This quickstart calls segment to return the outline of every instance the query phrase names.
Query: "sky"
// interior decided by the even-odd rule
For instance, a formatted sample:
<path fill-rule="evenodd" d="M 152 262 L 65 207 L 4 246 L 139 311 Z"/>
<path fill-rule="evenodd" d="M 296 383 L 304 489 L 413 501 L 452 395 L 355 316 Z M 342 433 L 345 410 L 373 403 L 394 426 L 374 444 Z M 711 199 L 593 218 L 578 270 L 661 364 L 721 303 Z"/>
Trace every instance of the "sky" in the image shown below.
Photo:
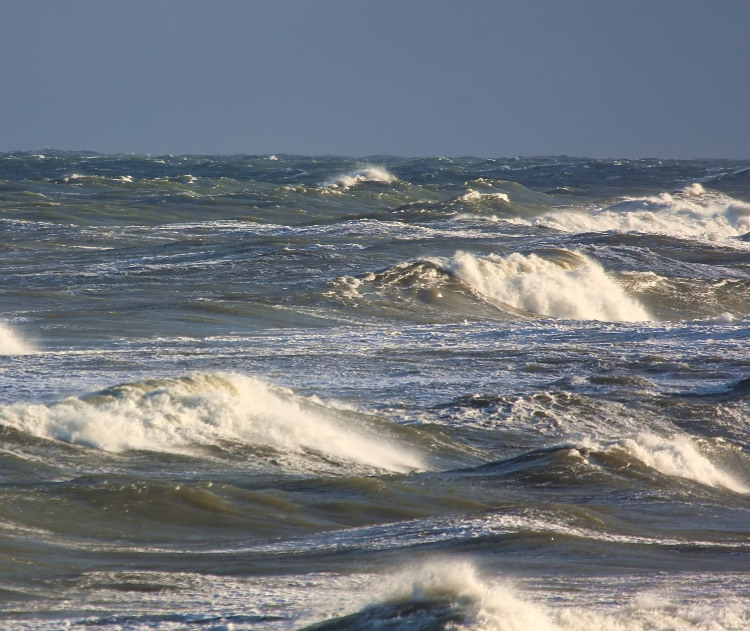
<path fill-rule="evenodd" d="M 0 151 L 55 149 L 148 154 L 251 154 L 451 156 L 499 157 L 565 155 L 595 158 L 750 158 L 750 0 L 3 0 L 0 40 Z"/>

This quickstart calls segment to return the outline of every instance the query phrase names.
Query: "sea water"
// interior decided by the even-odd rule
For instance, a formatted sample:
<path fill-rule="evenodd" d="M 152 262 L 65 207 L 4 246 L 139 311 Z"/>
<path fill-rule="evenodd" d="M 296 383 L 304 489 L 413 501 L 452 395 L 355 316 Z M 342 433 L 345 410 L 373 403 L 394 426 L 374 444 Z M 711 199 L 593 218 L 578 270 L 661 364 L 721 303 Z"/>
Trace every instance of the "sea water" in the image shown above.
<path fill-rule="evenodd" d="M 587 160 L 564 157 L 516 159 L 253 156 L 138 156 L 51 152 L 0 154 L 0 627 L 6 629 L 529 630 L 748 629 L 750 619 L 750 161 Z"/>

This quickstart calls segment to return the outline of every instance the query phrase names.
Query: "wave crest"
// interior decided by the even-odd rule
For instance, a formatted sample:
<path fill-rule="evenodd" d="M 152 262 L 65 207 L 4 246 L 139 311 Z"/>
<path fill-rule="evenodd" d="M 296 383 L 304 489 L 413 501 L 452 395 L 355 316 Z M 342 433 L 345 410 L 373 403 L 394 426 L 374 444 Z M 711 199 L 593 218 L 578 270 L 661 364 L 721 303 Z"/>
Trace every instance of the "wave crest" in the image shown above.
<path fill-rule="evenodd" d="M 0 322 L 0 355 L 22 355 L 35 352 L 33 346 L 21 338 L 19 334 L 12 328 L 6 324 Z"/>
<path fill-rule="evenodd" d="M 541 315 L 564 319 L 613 321 L 647 321 L 651 317 L 636 300 L 627 295 L 623 288 L 617 283 L 595 262 L 582 255 L 560 250 L 558 255 L 549 260 L 535 254 L 525 255 L 514 253 L 506 257 L 491 254 L 485 257 L 479 257 L 461 251 L 454 256 L 453 266 L 455 275 L 487 299 Z"/>
<path fill-rule="evenodd" d="M 688 479 L 706 486 L 724 488 L 740 494 L 750 494 L 750 487 L 730 474 L 720 469 L 703 454 L 690 439 L 684 436 L 663 437 L 650 433 L 643 432 L 636 437 L 618 441 L 607 446 L 604 451 L 609 454 L 623 452 L 630 458 L 636 459 L 648 467 L 668 476 Z"/>
<path fill-rule="evenodd" d="M 655 196 L 640 198 L 626 198 L 595 212 L 568 211 L 545 215 L 537 219 L 534 223 L 550 228 L 567 232 L 630 232 L 665 235 L 680 238 L 698 238 L 714 241 L 737 237 L 750 231 L 750 203 L 737 200 L 717 191 L 707 190 L 699 183 L 695 183 L 674 194 L 665 193 Z"/>
<path fill-rule="evenodd" d="M 272 450 L 271 460 L 287 458 L 301 468 L 316 466 L 336 471 L 353 464 L 385 471 L 405 472 L 424 468 L 420 453 L 385 436 L 389 428 L 366 423 L 363 415 L 345 414 L 254 378 L 237 374 L 209 373 L 176 378 L 148 380 L 116 386 L 84 397 L 72 397 L 51 405 L 35 404 L 18 404 L 0 407 L 0 423 L 40 438 L 58 440 L 111 452 L 138 450 L 191 454 L 198 448 L 222 448 L 228 444 Z"/>
<path fill-rule="evenodd" d="M 376 166 L 366 166 L 359 169 L 335 176 L 324 182 L 321 186 L 328 188 L 348 189 L 358 184 L 366 182 L 382 184 L 390 184 L 398 179 L 384 168 Z"/>

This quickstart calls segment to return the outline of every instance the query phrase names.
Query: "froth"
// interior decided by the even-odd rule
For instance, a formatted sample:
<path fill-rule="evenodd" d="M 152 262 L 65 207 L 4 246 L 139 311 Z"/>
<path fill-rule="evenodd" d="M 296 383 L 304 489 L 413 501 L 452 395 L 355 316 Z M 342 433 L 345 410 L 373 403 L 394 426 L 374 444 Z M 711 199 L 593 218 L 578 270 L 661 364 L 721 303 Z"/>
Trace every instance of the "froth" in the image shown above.
<path fill-rule="evenodd" d="M 19 355 L 28 354 L 34 352 L 33 348 L 30 344 L 23 340 L 17 332 L 9 326 L 0 322 L 0 355 Z"/>
<path fill-rule="evenodd" d="M 352 463 L 383 470 L 402 472 L 423 468 L 419 455 L 383 437 L 382 433 L 332 409 L 299 397 L 288 391 L 242 374 L 194 374 L 180 378 L 145 381 L 119 386 L 82 398 L 72 397 L 53 405 L 22 404 L 0 407 L 0 423 L 39 437 L 64 441 L 113 452 L 139 450 L 190 453 L 196 446 L 211 447 L 229 443 L 270 448 L 283 455 L 300 455 L 315 454 L 323 457 L 335 468 L 337 461 L 341 466 Z"/>
<path fill-rule="evenodd" d="M 402 602 L 425 603 L 441 601 L 452 604 L 456 611 L 462 613 L 458 619 L 470 625 L 465 629 L 485 629 L 489 631 L 521 630 L 550 631 L 558 629 L 543 607 L 525 601 L 516 595 L 510 586 L 488 583 L 481 578 L 472 562 L 445 559 L 431 561 L 405 569 L 395 576 L 388 577 L 387 587 L 383 589 L 384 603 Z"/>
<path fill-rule="evenodd" d="M 700 184 L 695 183 L 674 194 L 664 193 L 657 196 L 641 198 L 627 198 L 593 213 L 568 211 L 545 215 L 536 220 L 538 224 L 568 232 L 637 232 L 651 234 L 661 234 L 682 238 L 700 238 L 715 241 L 739 236 L 750 231 L 750 204 L 737 200 L 718 192 L 705 190 Z"/>
<path fill-rule="evenodd" d="M 483 258 L 460 252 L 455 255 L 453 263 L 455 275 L 477 292 L 492 302 L 508 305 L 514 308 L 547 316 L 565 319 L 615 321 L 642 321 L 650 319 L 648 314 L 636 300 L 628 296 L 625 292 L 598 264 L 584 256 L 567 252 L 556 260 L 547 260 L 533 254 L 527 256 L 517 253 L 504 257 L 492 255 Z"/>
<path fill-rule="evenodd" d="M 623 450 L 644 464 L 666 475 L 689 479 L 704 485 L 723 488 L 742 494 L 750 493 L 750 487 L 731 475 L 721 470 L 699 451 L 695 444 L 688 437 L 682 436 L 663 437 L 650 433 L 643 433 L 635 438 L 622 440 L 607 447 L 607 450 Z"/>
<path fill-rule="evenodd" d="M 336 176 L 328 180 L 322 184 L 323 187 L 346 189 L 363 182 L 370 182 L 386 184 L 395 181 L 397 178 L 390 173 L 384 168 L 376 166 L 368 166 L 360 169 Z"/>
<path fill-rule="evenodd" d="M 417 629 L 452 628 L 467 631 L 589 631 L 592 627 L 604 631 L 643 631 L 650 629 L 738 630 L 747 628 L 746 603 L 729 598 L 720 603 L 693 601 L 686 599 L 676 600 L 668 588 L 634 592 L 629 595 L 622 594 L 618 606 L 612 607 L 611 595 L 598 607 L 583 593 L 561 605 L 560 593 L 549 594 L 555 602 L 554 606 L 541 601 L 543 591 L 530 595 L 500 576 L 482 576 L 472 561 L 445 559 L 433 559 L 404 569 L 384 578 L 380 602 L 346 619 L 351 625 L 323 624 L 313 628 L 328 629 Z"/>

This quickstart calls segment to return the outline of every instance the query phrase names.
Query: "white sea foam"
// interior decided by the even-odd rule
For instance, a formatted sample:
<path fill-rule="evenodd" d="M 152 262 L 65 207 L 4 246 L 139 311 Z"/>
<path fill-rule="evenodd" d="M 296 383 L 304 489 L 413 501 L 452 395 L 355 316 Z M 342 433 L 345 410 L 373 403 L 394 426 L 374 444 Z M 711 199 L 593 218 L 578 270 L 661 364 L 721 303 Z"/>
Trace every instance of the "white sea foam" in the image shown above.
<path fill-rule="evenodd" d="M 453 627 L 464 631 L 589 631 L 592 627 L 602 631 L 645 631 L 649 629 L 692 629 L 704 631 L 738 631 L 747 628 L 747 608 L 744 602 L 729 598 L 720 603 L 681 599 L 677 601 L 667 588 L 635 592 L 616 607 L 604 605 L 592 607 L 583 594 L 579 602 L 573 601 L 561 606 L 551 606 L 541 600 L 542 591 L 531 596 L 503 578 L 482 576 L 471 561 L 448 559 L 434 559 L 406 568 L 395 574 L 385 577 L 380 591 L 382 604 L 399 603 L 429 606 L 430 602 L 450 604 L 462 622 Z M 391 618 L 376 619 L 377 608 L 371 611 L 366 628 L 394 628 L 387 623 Z M 416 606 L 405 608 L 402 628 L 412 628 L 408 617 L 430 609 Z M 422 628 L 418 620 L 414 628 Z"/>
<path fill-rule="evenodd" d="M 562 211 L 545 215 L 536 219 L 533 223 L 568 232 L 604 232 L 609 231 L 660 234 L 683 238 L 697 238 L 715 241 L 735 237 L 750 231 L 750 203 L 737 200 L 718 192 L 705 190 L 701 184 L 695 183 L 674 194 L 663 193 L 657 196 L 641 198 L 628 198 L 594 212 L 582 211 Z"/>
<path fill-rule="evenodd" d="M 496 192 L 494 193 L 481 193 L 474 189 L 468 189 L 465 193 L 457 198 L 456 201 L 471 203 L 475 202 L 479 202 L 483 200 L 498 201 L 509 203 L 509 196 L 505 193 Z"/>
<path fill-rule="evenodd" d="M 343 174 L 338 175 L 324 182 L 321 186 L 328 188 L 332 188 L 347 189 L 360 183 L 369 182 L 388 184 L 398 179 L 390 173 L 384 168 L 376 166 L 366 166 L 359 169 Z"/>
<path fill-rule="evenodd" d="M 52 405 L 34 404 L 18 404 L 0 407 L 0 423 L 39 437 L 84 445 L 107 451 L 141 450 L 188 453 L 196 446 L 215 446 L 230 443 L 273 448 L 283 454 L 317 454 L 339 463 L 353 463 L 388 471 L 404 472 L 423 468 L 422 460 L 416 452 L 383 436 L 382 432 L 325 407 L 254 378 L 237 374 L 211 373 L 179 378 L 146 381 L 120 386 L 81 398 L 72 397 Z"/>
<path fill-rule="evenodd" d="M 489 631 L 504 631 L 517 630 L 552 631 L 558 628 L 542 606 L 522 600 L 509 585 L 489 584 L 480 578 L 474 565 L 468 561 L 445 560 L 433 560 L 404 570 L 400 573 L 389 577 L 384 592 L 384 602 L 419 602 L 445 600 L 454 602 L 457 609 L 467 610 L 467 617 L 476 621 L 468 629 L 485 629 Z"/>
<path fill-rule="evenodd" d="M 26 341 L 12 328 L 6 324 L 0 322 L 0 355 L 22 355 L 35 352 L 33 346 Z"/>
<path fill-rule="evenodd" d="M 650 433 L 641 433 L 638 437 L 621 440 L 607 446 L 606 451 L 624 451 L 630 456 L 663 474 L 688 479 L 712 487 L 724 488 L 742 494 L 750 493 L 750 487 L 727 472 L 723 471 L 711 462 L 708 457 L 701 453 L 694 443 L 686 436 L 677 435 L 669 437 L 663 437 Z"/>
<path fill-rule="evenodd" d="M 469 285 L 477 292 L 491 301 L 538 314 L 563 319 L 615 321 L 645 321 L 651 318 L 641 305 L 627 294 L 597 263 L 581 255 L 571 253 L 559 261 L 550 261 L 533 254 L 527 256 L 517 253 L 504 257 L 492 254 L 485 257 L 479 257 L 460 251 L 454 257 L 452 266 L 457 277 Z"/>

